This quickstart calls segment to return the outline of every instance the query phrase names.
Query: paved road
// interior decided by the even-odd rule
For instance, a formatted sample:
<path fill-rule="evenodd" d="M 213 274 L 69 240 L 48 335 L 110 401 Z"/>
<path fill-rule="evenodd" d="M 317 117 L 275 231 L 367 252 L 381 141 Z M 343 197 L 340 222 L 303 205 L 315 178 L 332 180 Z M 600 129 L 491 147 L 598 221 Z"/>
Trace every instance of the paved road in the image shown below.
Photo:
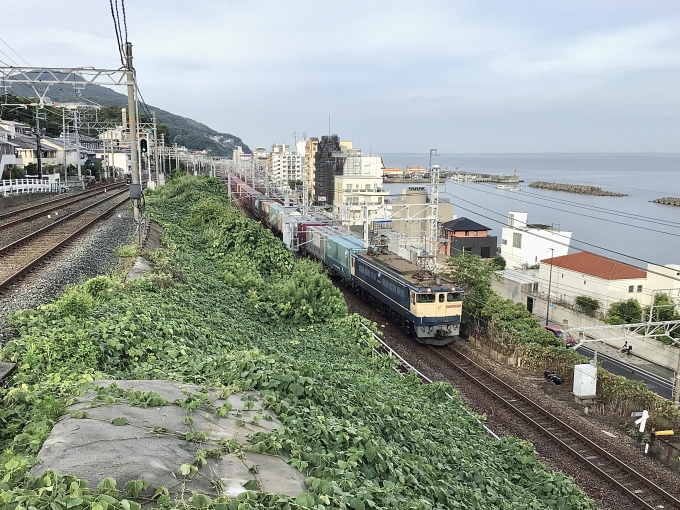
<path fill-rule="evenodd" d="M 629 379 L 641 381 L 652 391 L 667 399 L 671 399 L 673 395 L 673 373 L 665 368 L 650 364 L 632 356 L 630 359 L 619 354 L 616 350 L 603 352 L 601 347 L 598 345 L 598 362 L 609 371 L 618 375 L 621 375 Z M 593 359 L 594 350 L 587 346 L 582 345 L 577 348 L 578 352 Z M 640 365 L 642 364 L 646 365 L 643 369 Z"/>

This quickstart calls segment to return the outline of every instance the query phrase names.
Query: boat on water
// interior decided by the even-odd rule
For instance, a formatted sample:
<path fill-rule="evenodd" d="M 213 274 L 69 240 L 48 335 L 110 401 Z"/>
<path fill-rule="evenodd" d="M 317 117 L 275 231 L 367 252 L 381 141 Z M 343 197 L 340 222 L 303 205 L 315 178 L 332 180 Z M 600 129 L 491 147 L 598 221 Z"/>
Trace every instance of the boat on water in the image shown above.
<path fill-rule="evenodd" d="M 506 185 L 500 185 L 495 187 L 498 189 L 509 191 L 520 191 L 520 188 L 516 186 Z"/>

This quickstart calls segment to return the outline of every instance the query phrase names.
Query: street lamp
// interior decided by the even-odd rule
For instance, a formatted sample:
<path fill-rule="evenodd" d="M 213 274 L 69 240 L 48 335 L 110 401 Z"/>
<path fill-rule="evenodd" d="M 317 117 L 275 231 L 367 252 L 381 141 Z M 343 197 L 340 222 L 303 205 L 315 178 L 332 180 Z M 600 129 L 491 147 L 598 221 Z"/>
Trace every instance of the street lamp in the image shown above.
<path fill-rule="evenodd" d="M 554 248 L 549 248 L 550 251 L 551 249 L 551 261 L 550 266 L 549 281 L 548 294 L 547 303 L 546 320 L 545 325 L 548 326 L 549 320 L 550 303 L 551 283 L 552 272 L 553 266 Z"/>

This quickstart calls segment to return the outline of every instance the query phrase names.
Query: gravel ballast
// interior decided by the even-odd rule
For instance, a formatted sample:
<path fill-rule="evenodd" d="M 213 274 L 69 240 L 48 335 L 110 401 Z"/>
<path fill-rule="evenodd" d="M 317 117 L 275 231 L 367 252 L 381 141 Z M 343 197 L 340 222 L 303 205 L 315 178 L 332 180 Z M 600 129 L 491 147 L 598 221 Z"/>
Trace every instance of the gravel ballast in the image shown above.
<path fill-rule="evenodd" d="M 107 219 L 97 224 L 26 276 L 8 288 L 0 291 L 0 344 L 5 344 L 12 332 L 7 329 L 7 316 L 20 309 L 33 308 L 50 301 L 61 292 L 66 285 L 78 283 L 96 276 L 109 273 L 117 264 L 117 258 L 113 252 L 118 246 L 129 244 L 134 233 L 132 210 L 129 205 L 123 205 Z"/>

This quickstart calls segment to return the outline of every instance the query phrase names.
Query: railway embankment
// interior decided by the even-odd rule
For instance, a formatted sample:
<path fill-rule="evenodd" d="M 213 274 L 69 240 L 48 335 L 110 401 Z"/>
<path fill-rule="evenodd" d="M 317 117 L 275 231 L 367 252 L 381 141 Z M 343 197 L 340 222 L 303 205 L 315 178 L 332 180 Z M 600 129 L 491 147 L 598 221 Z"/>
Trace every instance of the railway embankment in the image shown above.
<path fill-rule="evenodd" d="M 597 196 L 610 196 L 617 197 L 628 196 L 625 194 L 603 190 L 599 187 L 575 184 L 558 183 L 541 181 L 530 182 L 529 186 L 534 188 L 573 193 Z"/>
<path fill-rule="evenodd" d="M 144 505 L 191 508 L 400 508 L 415 506 L 496 508 L 513 506 L 547 508 L 557 501 L 562 509 L 588 509 L 596 506 L 568 477 L 549 472 L 538 460 L 532 444 L 512 438 L 491 439 L 460 400 L 448 383 L 423 384 L 414 377 L 399 377 L 390 358 L 371 356 L 370 338 L 359 325 L 366 320 L 349 313 L 341 295 L 316 263 L 295 259 L 271 233 L 229 205 L 226 193 L 217 179 L 181 178 L 148 195 L 147 208 L 163 228 L 164 247 L 146 254 L 154 268 L 140 278 L 127 282 L 119 275 L 101 276 L 72 288 L 51 304 L 15 314 L 10 320 L 19 333 L 2 351 L 2 360 L 19 363 L 16 373 L 0 390 L 0 474 L 3 502 L 16 507 L 138 509 Z M 183 457 L 161 462 L 152 449 L 145 469 L 124 476 L 114 467 L 128 459 L 114 456 L 109 462 L 81 466 L 69 476 L 45 470 L 52 466 L 37 463 L 41 449 L 60 442 L 50 435 L 67 414 L 72 427 L 94 418 L 131 444 L 142 439 L 172 440 Z M 296 496 L 271 493 L 255 459 L 260 455 L 283 459 L 304 476 L 304 490 Z M 133 381 L 162 379 L 184 387 L 173 398 Z M 249 467 L 247 480 L 219 467 L 218 461 L 233 454 Z M 228 431 L 215 432 L 209 424 L 227 416 L 234 419 Z M 172 404 L 178 426 L 163 424 L 163 408 Z M 103 389 L 103 379 L 129 381 L 123 389 Z M 158 408 L 157 418 L 145 420 L 150 408 Z M 189 490 L 199 478 L 205 488 Z M 282 426 L 262 427 L 268 422 L 280 422 Z"/>

